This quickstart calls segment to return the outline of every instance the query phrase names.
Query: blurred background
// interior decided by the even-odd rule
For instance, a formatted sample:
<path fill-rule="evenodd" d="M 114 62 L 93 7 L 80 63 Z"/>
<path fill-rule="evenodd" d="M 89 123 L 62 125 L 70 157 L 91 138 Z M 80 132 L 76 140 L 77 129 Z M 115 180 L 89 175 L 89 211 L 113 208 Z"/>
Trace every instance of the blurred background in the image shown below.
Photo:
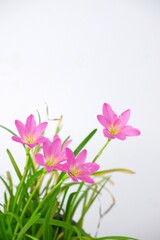
<path fill-rule="evenodd" d="M 98 123 L 96 116 L 101 113 L 103 102 L 109 103 L 118 114 L 129 108 L 131 112 L 130 124 L 141 130 L 141 136 L 136 138 L 129 138 L 125 141 L 113 140 L 98 161 L 102 169 L 119 167 L 128 168 L 136 172 L 133 176 L 119 173 L 112 174 L 113 186 L 108 184 L 108 189 L 112 192 L 116 200 L 116 205 L 102 220 L 98 236 L 111 235 L 126 235 L 145 240 L 160 240 L 160 149 L 159 145 L 160 123 L 160 1 L 152 0 L 80 0 L 34 0 L 22 1 L 0 0 L 0 123 L 16 132 L 14 120 L 18 119 L 24 122 L 30 113 L 34 114 L 37 119 L 37 109 L 40 113 L 43 120 L 47 121 L 46 103 L 49 109 L 49 118 L 56 118 L 63 114 L 63 125 L 61 133 L 62 138 L 71 135 L 72 141 L 71 148 L 74 149 L 87 134 L 95 128 L 99 131 L 86 147 L 88 151 L 88 162 L 93 158 L 106 141 L 102 133 L 102 126 Z M 0 174 L 4 176 L 7 170 L 14 172 L 6 153 L 6 148 L 10 149 L 23 170 L 25 157 L 22 147 L 17 143 L 12 142 L 10 134 L 0 128 Z M 85 230 L 94 235 L 96 231 L 100 204 L 104 210 L 110 201 L 110 196 L 103 193 L 100 199 L 89 213 L 85 223 Z M 50 120 L 48 134 L 52 137 L 57 123 Z M 3 186 L 0 182 L 0 198 L 3 202 Z"/>

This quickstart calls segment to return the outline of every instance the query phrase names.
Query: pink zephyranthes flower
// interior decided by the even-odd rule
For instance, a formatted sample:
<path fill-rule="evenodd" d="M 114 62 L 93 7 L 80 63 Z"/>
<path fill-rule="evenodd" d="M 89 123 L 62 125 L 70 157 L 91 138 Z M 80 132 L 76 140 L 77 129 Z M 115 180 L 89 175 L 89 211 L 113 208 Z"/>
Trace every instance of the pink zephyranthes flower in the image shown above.
<path fill-rule="evenodd" d="M 33 115 L 31 115 L 27 118 L 25 126 L 21 121 L 17 120 L 16 119 L 15 124 L 19 133 L 20 137 L 16 136 L 13 136 L 12 139 L 13 140 L 17 142 L 19 142 L 26 145 L 30 148 L 32 148 L 39 144 L 40 144 L 45 141 L 46 138 L 42 136 L 42 134 L 47 126 L 48 123 L 46 122 L 42 123 L 37 126 Z"/>
<path fill-rule="evenodd" d="M 53 169 L 57 170 L 61 170 L 61 163 L 65 161 L 66 159 L 66 154 L 61 142 L 60 138 L 57 136 L 53 139 L 52 143 L 48 138 L 43 144 L 43 154 L 39 153 L 38 152 L 35 156 L 36 163 L 46 168 L 47 172 L 51 172 Z"/>
<path fill-rule="evenodd" d="M 99 165 L 95 163 L 85 163 L 87 152 L 86 150 L 81 151 L 77 157 L 75 159 L 75 157 L 72 151 L 68 148 L 66 148 L 66 151 L 67 163 L 63 165 L 63 171 L 68 173 L 72 180 L 76 182 L 81 179 L 84 183 L 85 182 L 92 184 L 94 183 L 94 181 L 90 176 L 91 174 L 95 172 L 99 169 Z"/>
<path fill-rule="evenodd" d="M 109 104 L 105 103 L 104 102 L 102 112 L 103 110 L 103 115 L 98 115 L 97 117 L 100 123 L 104 126 L 104 131 L 103 129 L 104 136 L 110 139 L 112 139 L 117 138 L 121 140 L 125 140 L 127 136 L 136 136 L 140 135 L 140 131 L 138 129 L 131 127 L 133 126 L 126 125 L 129 119 L 130 115 L 130 111 L 129 109 L 125 111 L 119 116 L 116 115 Z"/>

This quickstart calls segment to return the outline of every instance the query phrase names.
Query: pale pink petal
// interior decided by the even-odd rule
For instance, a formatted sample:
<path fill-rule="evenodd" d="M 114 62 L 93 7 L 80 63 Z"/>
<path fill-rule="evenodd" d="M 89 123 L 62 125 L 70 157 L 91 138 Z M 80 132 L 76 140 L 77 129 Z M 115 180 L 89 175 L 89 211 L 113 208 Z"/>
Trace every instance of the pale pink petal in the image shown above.
<path fill-rule="evenodd" d="M 51 143 L 49 139 L 45 139 L 47 140 L 43 143 L 43 152 L 45 156 L 48 155 L 49 148 L 51 144 Z"/>
<path fill-rule="evenodd" d="M 79 179 L 83 181 L 84 182 L 86 182 L 90 184 L 94 184 L 94 180 L 88 175 L 79 175 L 78 178 Z"/>
<path fill-rule="evenodd" d="M 46 138 L 42 136 L 41 136 L 37 139 L 36 144 L 40 144 L 45 142 L 46 140 Z"/>
<path fill-rule="evenodd" d="M 55 136 L 54 134 L 53 141 L 59 139 L 60 139 L 58 135 L 56 134 Z"/>
<path fill-rule="evenodd" d="M 119 118 L 117 118 L 113 124 L 114 127 L 119 129 L 123 128 L 120 126 L 123 125 L 122 120 Z"/>
<path fill-rule="evenodd" d="M 136 136 L 140 135 L 140 131 L 138 129 L 134 128 L 131 126 L 127 126 L 123 128 L 122 131 L 126 136 Z"/>
<path fill-rule="evenodd" d="M 48 173 L 52 171 L 53 170 L 53 166 L 49 166 L 45 165 L 46 170 Z"/>
<path fill-rule="evenodd" d="M 22 138 L 25 136 L 23 135 L 28 135 L 28 131 L 24 124 L 20 121 L 19 120 L 15 120 L 15 124 L 19 133 Z"/>
<path fill-rule="evenodd" d="M 110 122 L 114 122 L 116 120 L 117 116 L 113 110 L 112 109 L 110 105 L 106 103 L 104 103 L 103 106 L 103 114 L 106 119 Z"/>
<path fill-rule="evenodd" d="M 130 117 L 130 109 L 129 109 L 125 111 L 121 114 L 119 118 L 121 119 L 121 127 L 126 125 Z"/>
<path fill-rule="evenodd" d="M 115 137 L 121 140 L 125 140 L 126 139 L 126 135 L 122 132 L 119 132 L 119 133 L 115 135 Z"/>
<path fill-rule="evenodd" d="M 34 117 L 32 114 L 27 118 L 26 123 L 26 127 L 30 133 L 31 132 L 36 128 L 36 123 L 34 119 Z"/>
<path fill-rule="evenodd" d="M 53 165 L 53 169 L 57 170 L 57 171 L 63 171 L 63 172 L 66 172 L 66 171 L 64 171 L 65 170 L 68 168 L 66 166 L 63 166 L 63 164 L 60 164 L 58 163 L 59 164 Z M 67 172 L 69 172 L 67 171 Z"/>
<path fill-rule="evenodd" d="M 75 158 L 73 152 L 68 148 L 66 148 L 66 153 L 67 161 L 69 164 L 70 165 L 76 164 L 75 163 Z"/>
<path fill-rule="evenodd" d="M 99 169 L 99 165 L 95 163 L 86 163 L 82 166 L 81 171 L 82 169 L 82 173 L 89 174 L 91 174 L 95 172 Z"/>
<path fill-rule="evenodd" d="M 35 157 L 36 163 L 42 166 L 45 166 L 44 157 L 42 154 L 38 153 L 35 155 Z"/>
<path fill-rule="evenodd" d="M 56 140 L 52 142 L 50 147 L 48 153 L 51 157 L 51 155 L 57 156 L 60 152 L 61 148 L 61 140 L 60 139 L 56 139 Z"/>
<path fill-rule="evenodd" d="M 36 139 L 37 138 L 41 135 L 42 135 L 42 134 L 47 126 L 48 124 L 49 123 L 45 122 L 40 124 L 33 130 L 35 131 L 32 132 Z"/>
<path fill-rule="evenodd" d="M 81 151 L 78 155 L 76 159 L 76 164 L 77 166 L 81 165 L 85 162 L 87 155 L 87 149 L 86 151 L 85 149 Z"/>
<path fill-rule="evenodd" d="M 59 164 L 59 170 L 63 171 L 64 172 L 68 172 L 69 170 L 69 164 L 67 163 L 63 163 L 65 164 Z"/>
<path fill-rule="evenodd" d="M 24 144 L 24 143 L 20 137 L 16 136 L 12 136 L 12 140 L 13 140 L 20 143 Z"/>
<path fill-rule="evenodd" d="M 59 156 L 55 156 L 57 160 L 58 163 L 63 162 L 66 160 L 66 156 L 65 152 L 61 152 L 57 155 Z"/>
<path fill-rule="evenodd" d="M 115 135 L 111 135 L 107 129 L 104 129 L 103 132 L 104 136 L 110 139 L 114 139 L 115 137 Z"/>
<path fill-rule="evenodd" d="M 106 128 L 108 128 L 110 124 L 110 120 L 109 122 L 103 115 L 97 115 L 97 118 L 100 123 Z"/>

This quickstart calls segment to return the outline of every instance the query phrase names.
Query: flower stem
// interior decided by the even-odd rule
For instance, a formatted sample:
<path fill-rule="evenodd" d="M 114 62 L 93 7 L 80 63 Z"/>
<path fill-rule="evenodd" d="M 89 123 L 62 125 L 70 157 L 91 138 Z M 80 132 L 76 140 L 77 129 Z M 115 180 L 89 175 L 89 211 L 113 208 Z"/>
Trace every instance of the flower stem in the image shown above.
<path fill-rule="evenodd" d="M 111 140 L 112 139 L 108 139 L 106 143 L 105 144 L 94 158 L 92 162 L 96 162 L 96 161 L 102 153 L 103 151 L 107 146 Z"/>
<path fill-rule="evenodd" d="M 20 217 L 20 220 L 22 220 L 26 212 L 26 210 L 27 210 L 30 203 L 34 195 L 41 184 L 43 180 L 44 176 L 44 173 L 39 180 L 39 181 L 36 186 L 34 190 L 31 194 L 25 206 L 24 207 Z M 19 223 L 17 223 L 14 233 L 14 235 L 15 237 L 19 228 Z M 14 237 L 13 239 L 15 239 Z"/>
<path fill-rule="evenodd" d="M 25 180 L 28 172 L 29 166 L 28 168 L 29 164 L 29 149 L 26 149 L 26 164 L 24 168 L 24 172 L 18 187 L 17 190 L 14 200 L 12 208 L 12 212 L 16 211 L 15 210 L 16 205 L 21 203 L 18 202 L 18 200 L 19 198 L 22 193 L 23 190 L 26 190 L 24 191 L 28 198 L 28 194 L 27 191 L 25 187 Z"/>

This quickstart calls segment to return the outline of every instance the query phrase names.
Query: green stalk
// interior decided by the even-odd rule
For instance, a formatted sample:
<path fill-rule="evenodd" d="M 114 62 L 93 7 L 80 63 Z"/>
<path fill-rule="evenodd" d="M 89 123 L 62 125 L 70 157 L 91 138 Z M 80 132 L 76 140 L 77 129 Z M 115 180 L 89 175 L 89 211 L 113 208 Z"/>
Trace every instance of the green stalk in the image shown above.
<path fill-rule="evenodd" d="M 26 214 L 26 210 L 27 210 L 30 203 L 34 195 L 41 184 L 43 180 L 44 176 L 44 173 L 41 177 L 34 190 L 31 194 L 24 208 L 23 209 L 22 214 L 21 212 L 20 220 L 22 220 L 24 216 L 25 212 Z M 19 228 L 19 223 L 17 223 L 14 233 L 15 236 L 14 236 L 13 240 L 14 240 L 16 235 Z"/>
<path fill-rule="evenodd" d="M 60 187 L 60 186 L 65 179 L 66 176 L 64 176 L 51 190 L 43 199 L 39 204 L 35 210 L 27 223 L 27 225 L 30 224 L 39 210 L 51 195 L 55 190 L 56 189 L 59 187 Z M 27 202 L 20 217 L 20 219 L 22 219 L 32 199 L 32 198 L 39 187 L 44 176 L 42 174 L 42 176 L 39 181 L 34 190 L 30 196 L 30 197 Z M 18 231 L 19 226 L 18 222 L 17 225 L 15 229 L 14 235 L 15 235 L 13 239 L 13 240 L 17 239 L 15 238 Z"/>
<path fill-rule="evenodd" d="M 15 211 L 16 204 L 17 206 L 19 202 L 18 199 L 20 199 L 20 197 L 22 193 L 25 188 L 25 187 L 24 183 L 29 169 L 29 159 L 30 161 L 29 154 L 29 150 L 31 149 L 26 149 L 26 164 L 25 166 L 23 175 L 18 186 L 14 200 L 11 212 L 14 213 Z M 27 190 L 26 191 L 27 193 Z"/>
<path fill-rule="evenodd" d="M 107 146 L 111 140 L 112 139 L 108 139 L 106 143 L 105 144 L 94 158 L 92 162 L 96 162 L 96 161 L 102 153 Z"/>

